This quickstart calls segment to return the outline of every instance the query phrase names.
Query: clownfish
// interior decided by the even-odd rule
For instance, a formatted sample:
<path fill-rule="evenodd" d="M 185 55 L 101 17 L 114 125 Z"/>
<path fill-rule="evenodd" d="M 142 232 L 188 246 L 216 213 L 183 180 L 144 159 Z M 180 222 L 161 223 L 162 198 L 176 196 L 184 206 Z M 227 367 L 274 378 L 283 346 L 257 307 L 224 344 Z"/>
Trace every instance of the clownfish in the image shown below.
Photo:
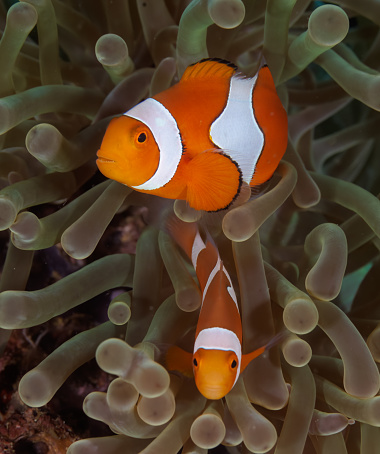
<path fill-rule="evenodd" d="M 272 76 L 267 66 L 262 66 L 254 77 L 249 78 L 237 72 L 237 67 L 232 63 L 216 58 L 209 58 L 190 65 L 177 84 L 151 98 L 146 99 L 119 117 L 112 119 L 107 129 L 98 153 L 97 166 L 104 175 L 139 191 L 171 199 L 185 199 L 191 207 L 197 210 L 214 211 L 226 209 L 238 195 L 243 181 L 254 187 L 270 180 L 287 147 L 287 116 L 276 91 Z"/>
<path fill-rule="evenodd" d="M 202 296 L 202 304 L 196 329 L 193 353 L 187 352 L 177 346 L 173 346 L 168 349 L 165 360 L 167 370 L 178 371 L 188 376 L 194 375 L 196 385 L 201 394 L 208 399 L 221 399 L 232 389 L 240 375 L 252 360 L 277 343 L 282 337 L 282 333 L 273 337 L 269 343 L 248 354 L 242 354 L 242 324 L 236 295 L 229 274 L 224 266 L 216 246 L 209 234 L 205 243 L 200 234 L 196 223 L 186 223 L 176 218 L 172 218 L 168 220 L 167 229 L 169 233 L 189 258 L 194 266 L 201 290 Z"/>

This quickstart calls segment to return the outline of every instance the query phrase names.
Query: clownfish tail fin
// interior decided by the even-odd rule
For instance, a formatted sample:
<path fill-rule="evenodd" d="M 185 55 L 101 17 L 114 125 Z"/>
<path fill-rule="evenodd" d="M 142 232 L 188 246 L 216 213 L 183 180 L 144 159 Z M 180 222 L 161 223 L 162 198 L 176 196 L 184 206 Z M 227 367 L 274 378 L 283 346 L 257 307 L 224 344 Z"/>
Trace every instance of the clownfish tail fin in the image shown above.
<path fill-rule="evenodd" d="M 206 226 L 203 226 L 202 232 L 203 231 L 205 235 L 205 241 L 206 247 L 209 242 L 219 255 L 219 253 L 218 248 L 214 239 L 211 235 Z"/>
<path fill-rule="evenodd" d="M 191 261 L 191 256 L 194 240 L 198 232 L 198 228 L 196 222 L 185 222 L 181 220 L 172 212 L 167 218 L 165 225 L 165 230 L 171 237 L 183 250 Z"/>

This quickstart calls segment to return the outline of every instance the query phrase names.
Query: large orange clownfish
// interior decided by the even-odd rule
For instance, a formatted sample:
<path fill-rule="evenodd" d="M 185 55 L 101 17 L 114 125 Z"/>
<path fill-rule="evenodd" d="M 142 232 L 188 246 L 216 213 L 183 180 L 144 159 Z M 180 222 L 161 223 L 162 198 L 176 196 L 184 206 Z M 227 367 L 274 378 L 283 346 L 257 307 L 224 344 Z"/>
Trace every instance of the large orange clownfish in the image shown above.
<path fill-rule="evenodd" d="M 106 176 L 139 191 L 167 198 L 185 200 L 196 210 L 216 211 L 227 208 L 238 195 L 243 181 L 254 187 L 267 181 L 273 174 L 287 147 L 287 116 L 276 91 L 272 76 L 267 66 L 263 66 L 254 77 L 249 78 L 237 72 L 237 66 L 224 60 L 212 58 L 203 60 L 187 67 L 179 83 L 155 96 L 144 101 L 110 122 L 98 154 L 97 164 L 100 171 Z"/>
<path fill-rule="evenodd" d="M 193 353 L 187 352 L 176 346 L 170 347 L 166 355 L 166 365 L 169 370 L 176 370 L 188 375 L 194 375 L 196 385 L 201 394 L 210 399 L 219 399 L 225 396 L 232 388 L 240 375 L 251 361 L 281 340 L 283 333 L 277 335 L 266 345 L 248 354 L 242 354 L 242 326 L 237 299 L 229 274 L 224 266 L 218 251 L 210 235 L 204 243 L 196 223 L 185 223 L 176 218 L 171 218 L 168 223 L 168 231 L 190 259 L 196 272 L 202 294 L 202 303 L 196 329 Z"/>

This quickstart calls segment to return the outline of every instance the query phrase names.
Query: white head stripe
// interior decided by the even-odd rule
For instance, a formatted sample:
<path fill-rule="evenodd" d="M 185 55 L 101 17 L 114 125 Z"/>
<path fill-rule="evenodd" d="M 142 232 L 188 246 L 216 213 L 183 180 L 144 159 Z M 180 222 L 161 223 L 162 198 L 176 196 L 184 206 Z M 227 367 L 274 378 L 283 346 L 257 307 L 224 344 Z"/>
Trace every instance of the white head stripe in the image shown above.
<path fill-rule="evenodd" d="M 205 350 L 211 349 L 227 351 L 233 351 L 236 355 L 238 359 L 238 368 L 235 383 L 240 373 L 241 358 L 242 356 L 241 346 L 240 342 L 237 336 L 233 331 L 223 328 L 217 327 L 203 329 L 198 335 L 195 341 L 194 348 L 194 354 L 200 348 L 207 349 Z"/>
<path fill-rule="evenodd" d="M 227 103 L 224 110 L 211 126 L 210 133 L 213 142 L 234 160 L 239 166 L 242 172 L 243 181 L 250 183 L 258 160 L 264 144 L 264 136 L 256 120 L 253 109 L 252 100 L 252 96 L 257 78 L 257 74 L 254 78 L 243 78 L 239 76 L 232 76 L 230 83 L 230 88 Z"/>
<path fill-rule="evenodd" d="M 239 340 L 236 334 L 232 331 L 224 328 L 218 327 L 213 327 L 211 328 L 207 328 L 200 331 L 195 341 L 194 348 L 194 354 L 199 348 L 208 349 L 215 349 L 227 351 L 231 350 L 231 351 L 235 352 L 240 360 L 241 354 L 241 345 Z"/>
<path fill-rule="evenodd" d="M 124 115 L 141 121 L 149 127 L 159 148 L 160 154 L 159 165 L 154 175 L 144 183 L 132 188 L 143 190 L 152 190 L 160 188 L 171 180 L 176 171 L 182 155 L 182 146 L 180 134 L 176 121 L 169 111 L 159 102 L 152 98 L 148 98 L 128 111 Z"/>
<path fill-rule="evenodd" d="M 198 231 L 197 230 L 196 236 L 195 236 L 192 248 L 191 256 L 191 260 L 194 268 L 196 269 L 198 256 L 201 251 L 206 248 L 206 246 L 203 241 Z"/>

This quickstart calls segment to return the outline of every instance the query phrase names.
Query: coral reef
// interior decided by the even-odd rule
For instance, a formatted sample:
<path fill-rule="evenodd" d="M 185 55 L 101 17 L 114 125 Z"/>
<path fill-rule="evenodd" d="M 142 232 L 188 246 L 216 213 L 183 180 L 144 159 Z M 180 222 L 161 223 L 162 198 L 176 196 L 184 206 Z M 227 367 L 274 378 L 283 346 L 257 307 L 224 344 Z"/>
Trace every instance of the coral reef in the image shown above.
<path fill-rule="evenodd" d="M 380 444 L 380 345 L 378 276 L 380 269 L 380 152 L 378 139 L 380 122 L 380 3 L 375 0 L 336 0 L 333 4 L 306 0 L 69 0 L 24 0 L 20 2 L 0 2 L 0 258 L 4 263 L 0 279 L 0 449 L 7 453 L 48 452 L 78 454 L 91 453 L 200 454 L 208 452 L 298 454 L 374 454 Z M 165 350 L 172 344 L 191 352 L 201 296 L 191 267 L 162 227 L 162 212 L 171 208 L 165 200 L 140 193 L 102 177 L 96 169 L 95 155 L 110 119 L 176 82 L 188 65 L 205 57 L 220 57 L 234 62 L 245 75 L 254 75 L 264 55 L 289 116 L 289 141 L 285 156 L 263 194 L 251 197 L 244 190 L 231 209 L 217 214 L 200 214 L 176 200 L 173 211 L 183 220 L 206 225 L 216 243 L 236 291 L 242 314 L 244 354 L 261 346 L 282 330 L 287 334 L 280 344 L 251 362 L 229 394 L 223 400 L 207 401 L 196 389 L 193 379 L 165 370 Z M 84 419 L 78 411 L 83 401 Z"/>

